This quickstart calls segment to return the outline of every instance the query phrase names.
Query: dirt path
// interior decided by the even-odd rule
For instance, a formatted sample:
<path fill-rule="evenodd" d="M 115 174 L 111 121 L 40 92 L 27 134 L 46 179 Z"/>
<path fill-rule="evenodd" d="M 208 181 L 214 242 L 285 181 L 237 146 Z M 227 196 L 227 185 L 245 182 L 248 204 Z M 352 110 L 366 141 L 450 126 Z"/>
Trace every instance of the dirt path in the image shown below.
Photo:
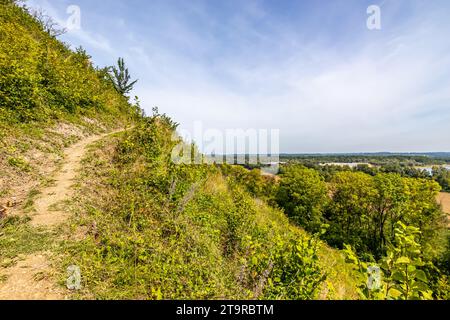
<path fill-rule="evenodd" d="M 32 216 L 31 225 L 36 227 L 53 228 L 64 222 L 70 215 L 59 207 L 62 202 L 71 198 L 72 194 L 72 186 L 79 170 L 81 169 L 81 160 L 86 150 L 87 146 L 109 135 L 119 132 L 124 130 L 117 130 L 106 134 L 92 136 L 82 140 L 67 149 L 66 148 L 64 160 L 62 167 L 55 172 L 53 185 L 44 189 L 41 194 L 36 200 L 34 206 L 35 211 Z M 57 288 L 55 284 L 47 278 L 50 266 L 48 253 L 44 252 L 44 247 L 42 252 L 33 254 L 25 257 L 15 265 L 5 270 L 0 274 L 6 276 L 6 280 L 0 283 L 0 300 L 47 300 L 64 299 L 64 290 Z"/>
<path fill-rule="evenodd" d="M 49 267 L 50 268 L 48 256 L 44 253 L 27 256 L 24 260 L 20 261 L 14 266 L 8 269 L 6 273 L 7 278 L 6 282 L 0 285 L 0 300 L 59 300 L 64 299 L 64 294 L 62 290 L 58 288 L 50 281 L 46 278 Z"/>
<path fill-rule="evenodd" d="M 35 201 L 34 205 L 35 213 L 32 217 L 31 225 L 35 226 L 40 226 L 51 227 L 59 225 L 67 219 L 69 213 L 67 213 L 57 207 L 65 200 L 71 199 L 72 191 L 72 185 L 77 173 L 81 167 L 81 160 L 85 152 L 87 146 L 114 132 L 111 133 L 90 137 L 79 142 L 67 149 L 65 153 L 65 159 L 62 167 L 56 174 L 54 178 L 54 185 L 46 188 L 42 191 L 42 195 Z"/>

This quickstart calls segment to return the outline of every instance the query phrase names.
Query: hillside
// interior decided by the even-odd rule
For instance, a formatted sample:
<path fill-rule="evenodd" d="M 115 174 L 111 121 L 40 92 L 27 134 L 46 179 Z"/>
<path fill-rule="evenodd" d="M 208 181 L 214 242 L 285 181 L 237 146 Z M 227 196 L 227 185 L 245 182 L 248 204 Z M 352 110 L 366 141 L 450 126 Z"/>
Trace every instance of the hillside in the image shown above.
<path fill-rule="evenodd" d="M 94 68 L 87 55 L 81 48 L 73 52 L 67 46 L 48 34 L 40 24 L 21 8 L 13 5 L 2 4 L 0 20 L 0 148 L 0 171 L 2 178 L 0 182 L 0 202 L 4 202 L 8 198 L 14 197 L 16 202 L 22 202 L 33 195 L 40 184 L 45 184 L 48 176 L 57 166 L 62 157 L 64 148 L 87 136 L 97 133 L 109 131 L 114 127 L 123 127 L 133 116 L 134 109 L 122 95 L 118 94 L 114 88 L 105 78 L 104 71 Z"/>
<path fill-rule="evenodd" d="M 83 163 L 87 174 L 80 179 L 79 200 L 72 209 L 75 214 L 71 227 L 77 238 L 66 241 L 67 254 L 63 260 L 66 265 L 74 263 L 81 266 L 85 275 L 86 287 L 77 297 L 113 298 L 192 299 L 263 299 L 356 298 L 350 271 L 341 254 L 329 248 L 290 223 L 282 212 L 272 208 L 263 201 L 254 197 L 230 175 L 225 175 L 220 168 L 206 165 L 193 166 L 174 166 L 170 159 L 170 126 L 162 115 L 155 115 L 146 122 L 120 136 L 108 138 L 91 150 Z M 263 273 L 272 268 L 279 276 L 278 283 L 264 285 Z M 290 273 L 299 273 L 294 283 Z M 326 283 L 321 280 L 324 275 L 328 275 Z"/>
<path fill-rule="evenodd" d="M 218 299 L 302 299 L 357 298 L 352 268 L 346 264 L 342 253 L 327 246 L 315 236 L 310 235 L 294 224 L 264 194 L 260 194 L 237 178 L 237 168 L 205 165 L 190 166 L 172 164 L 170 156 L 174 142 L 171 138 L 176 126 L 167 116 L 156 113 L 149 117 L 143 117 L 139 108 L 117 91 L 104 70 L 94 67 L 87 53 L 81 48 L 74 51 L 54 37 L 25 10 L 5 0 L 0 6 L 0 188 L 0 299 L 58 299 L 69 298 L 92 299 Z M 82 290 L 66 290 L 67 267 L 74 265 L 81 269 Z M 255 173 L 245 172 L 241 177 L 252 179 Z"/>

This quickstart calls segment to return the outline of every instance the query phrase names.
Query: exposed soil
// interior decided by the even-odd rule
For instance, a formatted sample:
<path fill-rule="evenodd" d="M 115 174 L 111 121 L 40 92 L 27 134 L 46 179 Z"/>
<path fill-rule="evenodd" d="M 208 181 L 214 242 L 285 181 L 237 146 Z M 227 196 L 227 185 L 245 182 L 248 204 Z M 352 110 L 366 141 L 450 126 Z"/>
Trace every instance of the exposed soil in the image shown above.
<path fill-rule="evenodd" d="M 32 215 L 32 220 L 31 222 L 33 226 L 39 226 L 52 227 L 60 224 L 66 220 L 69 214 L 57 207 L 64 201 L 71 198 L 72 192 L 71 187 L 79 169 L 80 171 L 81 160 L 85 152 L 86 147 L 90 144 L 102 138 L 107 135 L 101 135 L 99 136 L 93 136 L 83 140 L 70 147 L 65 153 L 65 160 L 61 169 L 54 175 L 54 185 L 51 186 L 43 190 L 41 196 L 37 198 L 34 204 L 35 214 Z"/>
<path fill-rule="evenodd" d="M 108 135 L 122 131 L 118 130 L 111 133 L 93 136 L 83 139 L 65 150 L 65 156 L 62 166 L 54 172 L 52 177 L 54 182 L 53 185 L 42 190 L 40 196 L 34 201 L 34 208 L 31 218 L 31 222 L 32 226 L 50 229 L 55 227 L 65 222 L 69 215 L 63 208 L 61 204 L 65 201 L 70 199 L 72 195 L 72 186 L 79 170 L 81 169 L 81 160 L 86 150 L 87 146 L 99 140 Z M 0 300 L 46 300 L 65 299 L 65 290 L 59 288 L 54 282 L 49 280 L 51 270 L 49 254 L 45 252 L 45 248 L 42 248 L 42 252 L 23 257 L 17 264 L 4 270 L 1 275 L 6 276 L 6 280 L 0 283 Z M 24 214 L 19 210 L 14 214 Z"/>
<path fill-rule="evenodd" d="M 7 270 L 4 274 L 7 278 L 6 282 L 0 285 L 0 300 L 57 300 L 64 299 L 64 294 L 61 289 L 57 288 L 52 282 L 48 280 L 50 267 L 48 258 L 45 253 L 27 256 L 24 260 L 20 261 L 15 265 Z"/>

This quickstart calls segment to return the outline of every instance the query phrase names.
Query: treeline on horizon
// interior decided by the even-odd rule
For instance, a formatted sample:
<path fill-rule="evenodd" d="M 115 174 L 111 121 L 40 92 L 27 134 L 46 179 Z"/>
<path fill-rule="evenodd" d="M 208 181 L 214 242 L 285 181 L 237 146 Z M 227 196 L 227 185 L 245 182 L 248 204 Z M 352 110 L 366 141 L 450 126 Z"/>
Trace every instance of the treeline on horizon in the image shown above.
<path fill-rule="evenodd" d="M 337 163 L 354 163 L 358 162 L 369 163 L 374 165 L 378 165 L 393 162 L 398 162 L 407 165 L 437 165 L 450 163 L 450 153 L 443 152 L 441 153 L 352 153 L 332 154 L 334 153 L 326 154 L 280 154 L 280 159 L 286 161 L 308 161 L 320 163 L 336 162 Z"/>

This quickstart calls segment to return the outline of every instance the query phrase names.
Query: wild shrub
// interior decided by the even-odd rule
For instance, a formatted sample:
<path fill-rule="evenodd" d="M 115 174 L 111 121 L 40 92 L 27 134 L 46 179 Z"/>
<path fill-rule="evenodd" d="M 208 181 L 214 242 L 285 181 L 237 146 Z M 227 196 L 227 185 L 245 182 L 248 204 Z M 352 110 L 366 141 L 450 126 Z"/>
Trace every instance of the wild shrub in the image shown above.
<path fill-rule="evenodd" d="M 325 182 L 318 172 L 312 169 L 294 165 L 286 168 L 282 175 L 282 179 L 279 186 L 276 198 L 278 205 L 284 209 L 286 213 L 294 222 L 312 232 L 318 232 L 323 221 L 322 215 L 327 201 L 327 188 Z"/>

